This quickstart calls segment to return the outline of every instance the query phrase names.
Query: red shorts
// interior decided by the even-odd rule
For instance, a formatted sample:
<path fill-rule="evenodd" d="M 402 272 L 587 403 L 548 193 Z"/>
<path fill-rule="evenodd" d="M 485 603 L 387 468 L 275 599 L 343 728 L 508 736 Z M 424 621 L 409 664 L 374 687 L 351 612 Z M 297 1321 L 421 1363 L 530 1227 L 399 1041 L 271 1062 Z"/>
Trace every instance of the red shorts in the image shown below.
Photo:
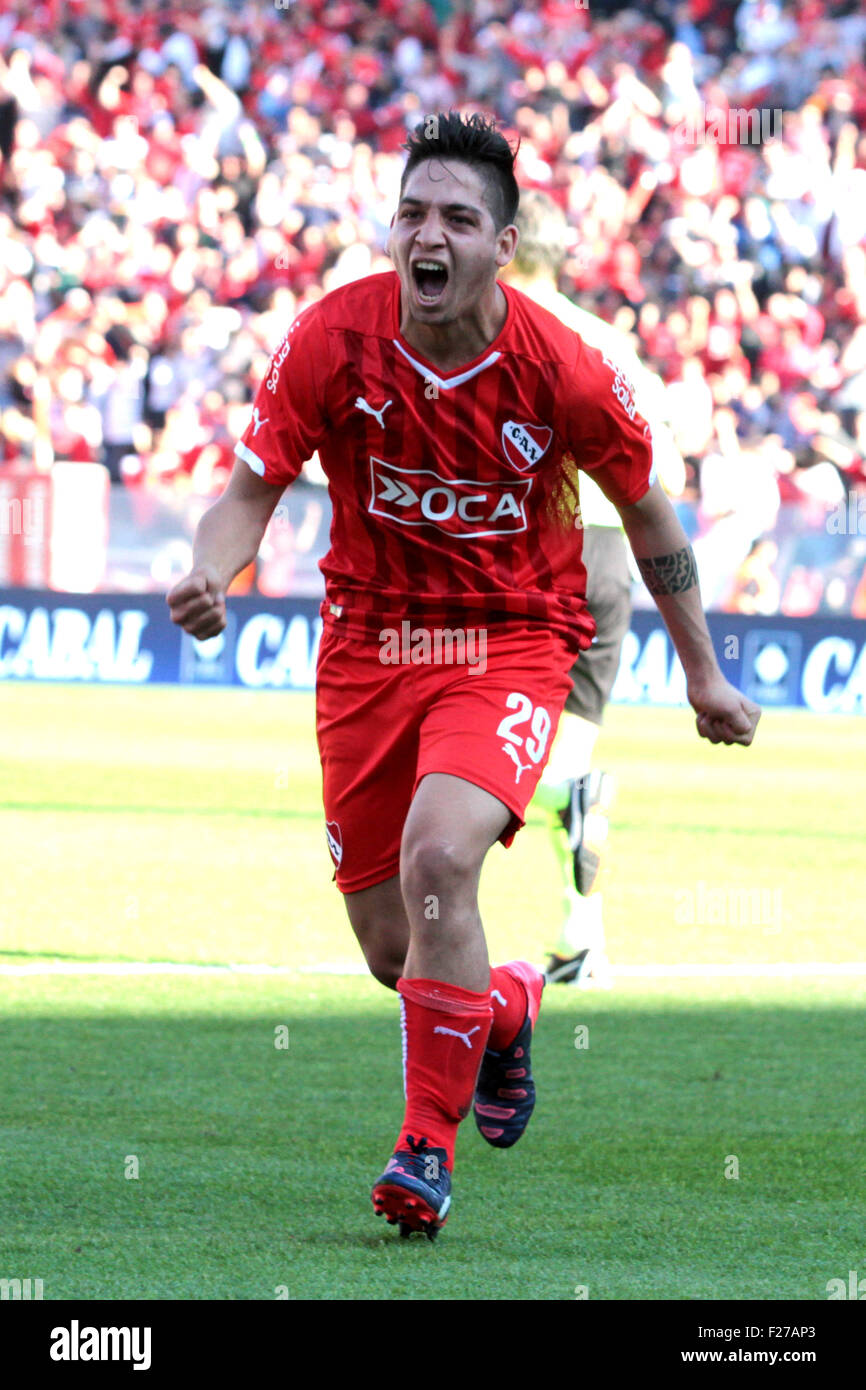
<path fill-rule="evenodd" d="M 431 772 L 456 775 L 493 794 L 513 813 L 500 839 L 507 847 L 521 825 L 545 764 L 571 682 L 574 653 L 547 628 L 488 628 L 482 645 L 479 628 L 467 643 L 465 664 L 436 664 L 435 629 L 431 629 L 431 660 L 418 664 L 382 664 L 382 645 L 343 636 L 336 625 L 326 620 L 319 651 L 317 681 L 317 733 L 323 771 L 323 794 L 328 841 L 340 890 L 348 894 L 374 885 L 398 874 L 402 832 L 412 798 L 421 779 Z M 440 663 L 447 646 L 439 645 Z"/>

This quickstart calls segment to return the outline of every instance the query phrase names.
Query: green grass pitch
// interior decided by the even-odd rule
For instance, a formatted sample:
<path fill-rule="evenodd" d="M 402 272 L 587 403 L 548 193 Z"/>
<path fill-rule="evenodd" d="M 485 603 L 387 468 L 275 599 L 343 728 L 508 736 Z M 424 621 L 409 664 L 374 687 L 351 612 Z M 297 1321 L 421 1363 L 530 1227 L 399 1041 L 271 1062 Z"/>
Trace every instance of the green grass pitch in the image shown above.
<path fill-rule="evenodd" d="M 679 964 L 749 966 L 866 961 L 863 877 L 862 721 L 767 713 L 752 750 L 714 748 L 698 741 L 688 710 L 611 709 L 597 754 L 618 780 L 605 893 L 607 936 L 617 984 L 609 993 L 548 989 L 533 1051 L 540 1100 L 527 1136 L 509 1153 L 489 1149 L 468 1121 L 459 1140 L 452 1215 L 436 1244 L 400 1240 L 372 1215 L 368 1191 L 387 1157 L 402 1111 L 396 998 L 356 971 L 360 962 L 335 885 L 323 833 L 311 697 L 236 691 L 0 685 L 0 966 L 126 961 L 281 967 L 284 973 L 116 974 L 0 973 L 0 1169 L 0 1278 L 42 1278 L 45 1298 L 414 1299 L 640 1299 L 826 1299 L 828 1280 L 865 1272 L 863 976 L 827 973 L 647 978 L 630 968 Z M 556 935 L 558 897 L 552 852 L 542 820 L 533 813 L 511 852 L 493 848 L 482 879 L 482 905 L 493 959 L 540 958 Z"/>

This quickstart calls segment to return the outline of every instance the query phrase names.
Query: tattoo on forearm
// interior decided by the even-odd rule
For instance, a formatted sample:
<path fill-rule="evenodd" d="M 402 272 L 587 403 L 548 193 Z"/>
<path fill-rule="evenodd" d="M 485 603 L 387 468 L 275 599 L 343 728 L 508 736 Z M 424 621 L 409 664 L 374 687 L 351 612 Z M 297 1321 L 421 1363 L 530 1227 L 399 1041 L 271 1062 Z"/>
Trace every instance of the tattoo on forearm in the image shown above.
<path fill-rule="evenodd" d="M 672 554 L 647 558 L 636 558 L 638 567 L 651 595 L 656 596 L 672 595 L 689 589 L 698 585 L 698 578 L 693 550 L 690 545 Z"/>

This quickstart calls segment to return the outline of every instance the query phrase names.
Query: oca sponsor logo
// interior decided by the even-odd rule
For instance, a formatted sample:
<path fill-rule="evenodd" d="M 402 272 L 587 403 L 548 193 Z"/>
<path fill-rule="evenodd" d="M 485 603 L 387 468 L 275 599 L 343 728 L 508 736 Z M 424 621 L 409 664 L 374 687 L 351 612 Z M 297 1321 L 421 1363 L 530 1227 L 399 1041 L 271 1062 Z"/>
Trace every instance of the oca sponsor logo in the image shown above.
<path fill-rule="evenodd" d="M 482 482 L 478 480 L 444 479 L 432 470 L 399 468 L 372 455 L 370 459 L 371 481 L 369 512 L 407 526 L 431 525 L 445 534 L 467 538 L 520 533 L 528 528 L 525 505 L 533 480 Z"/>

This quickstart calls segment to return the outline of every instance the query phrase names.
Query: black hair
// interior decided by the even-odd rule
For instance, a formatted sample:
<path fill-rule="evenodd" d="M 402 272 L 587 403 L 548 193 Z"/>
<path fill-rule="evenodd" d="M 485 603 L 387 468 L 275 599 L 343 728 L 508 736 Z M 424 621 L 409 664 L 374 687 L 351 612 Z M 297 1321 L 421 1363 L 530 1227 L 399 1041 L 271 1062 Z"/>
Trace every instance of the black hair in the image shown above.
<path fill-rule="evenodd" d="M 428 116 L 416 126 L 403 147 L 409 153 L 400 184 L 401 198 L 410 173 L 420 164 L 432 158 L 459 160 L 477 169 L 484 179 L 486 202 L 498 232 L 514 221 L 519 203 L 519 191 L 514 174 L 514 166 L 518 147 L 512 148 L 493 122 L 477 112 L 465 118 L 454 110 Z"/>

